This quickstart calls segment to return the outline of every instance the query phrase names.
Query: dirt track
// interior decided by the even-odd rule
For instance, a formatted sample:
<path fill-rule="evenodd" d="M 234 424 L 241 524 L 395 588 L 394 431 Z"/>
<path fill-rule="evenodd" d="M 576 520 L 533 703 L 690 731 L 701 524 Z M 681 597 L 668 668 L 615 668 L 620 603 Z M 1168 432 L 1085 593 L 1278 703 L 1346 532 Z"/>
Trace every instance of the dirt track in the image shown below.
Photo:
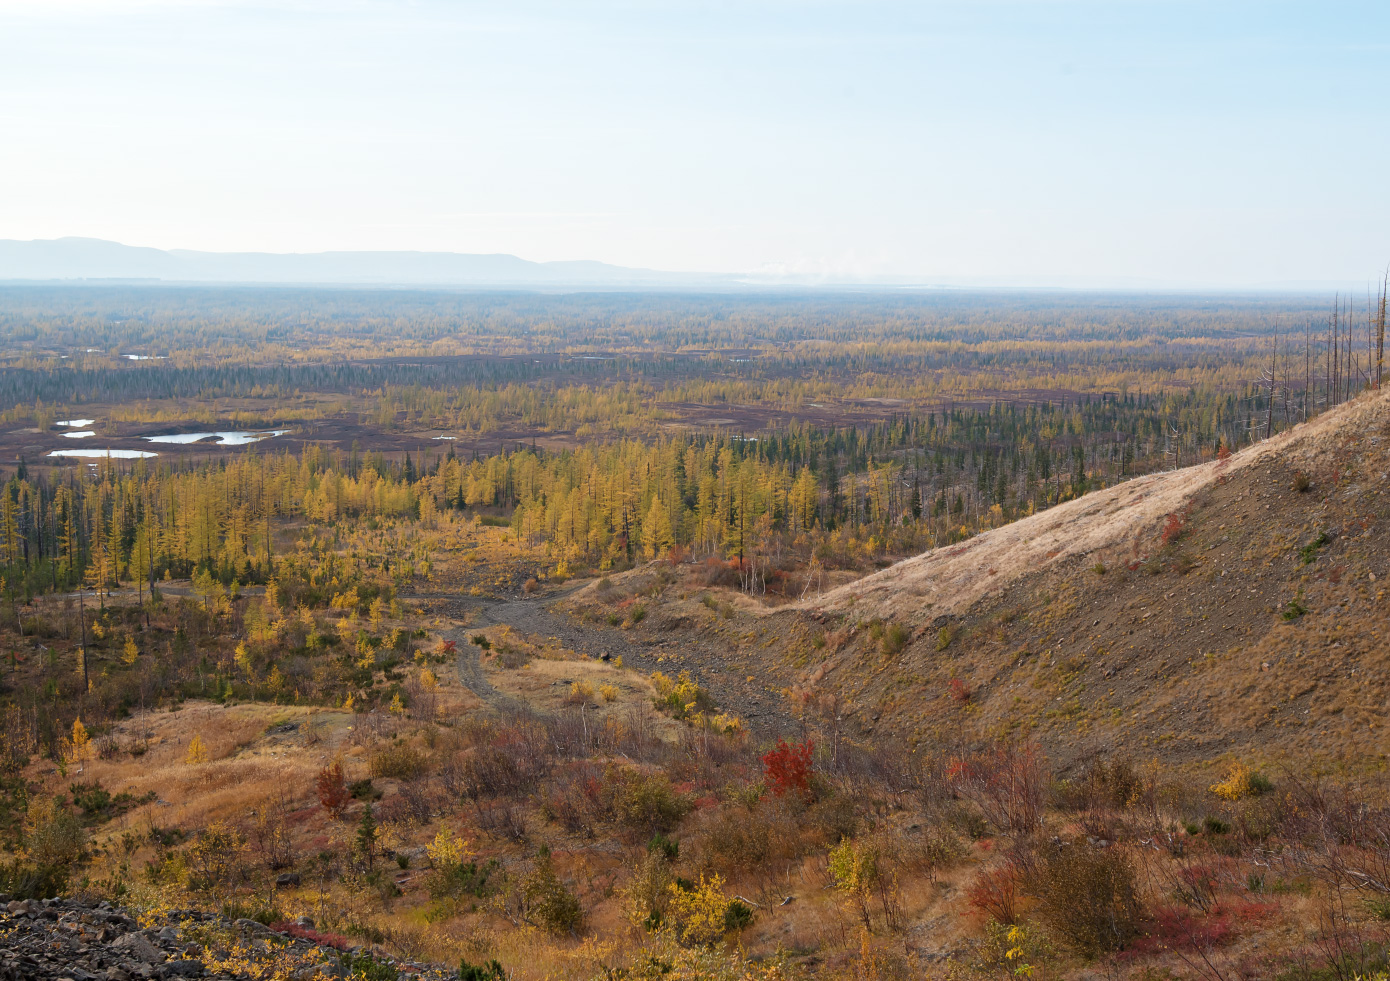
<path fill-rule="evenodd" d="M 688 634 L 663 641 L 626 631 L 578 623 L 566 614 L 554 612 L 550 606 L 579 587 L 570 587 L 542 598 L 505 597 L 497 599 L 435 596 L 445 601 L 449 614 L 459 617 L 472 613 L 474 626 L 507 625 L 524 634 L 553 639 L 563 646 L 590 657 L 622 657 L 625 665 L 647 673 L 658 670 L 673 673 L 686 669 L 712 696 L 721 711 L 731 712 L 744 721 L 755 739 L 771 739 L 800 732 L 800 723 L 792 718 L 778 689 L 732 677 L 725 656 Z M 469 630 L 455 629 L 448 634 L 460 647 L 459 673 L 463 683 L 490 704 L 502 705 L 507 698 L 487 681 L 478 662 L 476 649 L 468 641 Z"/>

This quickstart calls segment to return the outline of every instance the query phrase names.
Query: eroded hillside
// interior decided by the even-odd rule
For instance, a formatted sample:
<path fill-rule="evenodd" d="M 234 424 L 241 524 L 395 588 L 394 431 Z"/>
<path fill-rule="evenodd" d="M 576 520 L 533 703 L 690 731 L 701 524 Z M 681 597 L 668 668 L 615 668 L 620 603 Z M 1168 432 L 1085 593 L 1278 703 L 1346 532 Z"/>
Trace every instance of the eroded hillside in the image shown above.
<path fill-rule="evenodd" d="M 783 688 L 816 727 L 840 728 L 858 736 L 971 741 L 1008 734 L 1037 736 L 1059 763 L 1113 750 L 1176 762 L 1213 761 L 1228 753 L 1254 754 L 1271 762 L 1290 756 L 1381 758 L 1387 747 L 1380 725 L 1387 698 L 1387 648 L 1381 634 L 1388 509 L 1383 486 L 1390 463 L 1390 398 L 1373 393 L 1226 459 L 1121 483 L 955 545 L 935 550 L 781 611 L 685 589 L 682 599 L 657 585 L 640 587 L 668 598 L 652 604 L 647 630 L 679 661 L 683 633 L 716 634 L 727 643 L 727 657 L 690 666 L 727 687 Z M 592 588 L 574 597 L 580 608 L 600 602 Z M 657 575 L 649 570 L 631 574 L 641 584 Z"/>

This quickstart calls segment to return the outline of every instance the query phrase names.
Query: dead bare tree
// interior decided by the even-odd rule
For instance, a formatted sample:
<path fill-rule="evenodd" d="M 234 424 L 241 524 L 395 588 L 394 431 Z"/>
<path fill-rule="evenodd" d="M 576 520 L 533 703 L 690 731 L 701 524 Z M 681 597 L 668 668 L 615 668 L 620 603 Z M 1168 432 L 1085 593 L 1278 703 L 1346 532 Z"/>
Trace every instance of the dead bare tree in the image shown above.
<path fill-rule="evenodd" d="M 1387 296 L 1390 292 L 1390 267 L 1388 267 L 1383 277 L 1378 299 L 1376 318 L 1376 346 L 1375 369 L 1375 385 L 1378 390 L 1381 386 L 1382 380 L 1385 331 L 1387 310 Z"/>

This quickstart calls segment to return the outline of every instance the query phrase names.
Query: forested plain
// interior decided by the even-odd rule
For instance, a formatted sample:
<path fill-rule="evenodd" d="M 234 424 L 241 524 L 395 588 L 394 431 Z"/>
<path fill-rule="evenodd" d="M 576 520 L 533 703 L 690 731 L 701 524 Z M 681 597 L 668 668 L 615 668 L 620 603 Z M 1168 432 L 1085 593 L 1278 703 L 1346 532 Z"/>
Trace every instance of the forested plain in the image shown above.
<path fill-rule="evenodd" d="M 994 823 L 1003 837 L 1041 828 L 1041 809 L 1024 822 L 966 811 L 972 789 L 946 779 L 947 756 L 885 747 L 877 769 L 864 746 L 829 760 L 790 706 L 770 711 L 758 734 L 696 677 L 670 666 L 651 672 L 505 620 L 517 601 L 592 579 L 615 601 L 600 628 L 627 637 L 643 622 L 647 594 L 613 592 L 609 580 L 647 563 L 661 589 L 700 590 L 704 604 L 741 630 L 741 603 L 774 607 L 1142 474 L 1219 459 L 1380 385 L 1385 298 L 920 292 L 588 295 L 84 285 L 0 288 L 0 642 L 8 670 L 0 673 L 0 834 L 15 857 L 2 873 L 10 893 L 78 887 L 133 902 L 216 906 L 278 924 L 311 908 L 321 930 L 451 958 L 502 957 L 512 977 L 906 976 L 922 964 L 906 941 L 904 912 L 938 885 Z M 1066 967 L 1125 946 L 1066 942 L 984 902 L 983 976 L 1009 975 L 1014 955 Z M 756 932 L 793 881 L 814 867 L 844 901 L 790 941 Z M 1157 773 L 1101 761 L 1072 797 L 1156 799 Z M 941 832 L 897 838 L 890 820 L 910 784 Z M 1034 746 L 999 746 L 971 759 L 1044 781 Z M 206 431 L 252 431 L 249 445 L 145 443 L 150 435 Z M 740 821 L 764 822 L 769 841 L 755 859 L 730 850 Z M 70 445 L 150 449 L 148 459 L 50 457 Z M 176 821 L 160 813 L 153 772 L 187 797 Z M 316 891 L 275 893 L 278 872 L 314 868 Z M 69 848 L 44 856 L 33 842 L 69 831 Z M 683 865 L 676 832 L 689 835 L 699 864 Z M 234 770 L 245 799 L 216 798 Z M 582 843 L 609 838 L 624 843 L 619 857 Z M 783 722 L 793 743 L 758 744 Z M 877 622 L 885 651 L 908 642 Z M 408 887 L 412 862 L 429 866 L 429 879 Z M 263 741 L 295 731 L 293 750 Z M 620 941 L 619 920 L 647 939 Z M 405 878 L 384 877 L 388 851 Z"/>

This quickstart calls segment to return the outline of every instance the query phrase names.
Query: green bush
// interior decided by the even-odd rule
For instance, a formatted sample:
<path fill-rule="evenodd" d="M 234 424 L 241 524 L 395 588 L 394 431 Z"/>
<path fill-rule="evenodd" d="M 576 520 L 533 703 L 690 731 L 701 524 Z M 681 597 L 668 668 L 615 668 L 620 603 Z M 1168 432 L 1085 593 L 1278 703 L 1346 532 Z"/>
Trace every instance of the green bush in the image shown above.
<path fill-rule="evenodd" d="M 655 835 L 661 834 L 674 828 L 690 809 L 690 801 L 673 789 L 667 777 L 661 774 L 646 776 L 634 774 L 627 777 L 614 795 L 614 809 L 621 822 L 633 828 L 646 830 Z"/>
<path fill-rule="evenodd" d="M 493 959 L 479 965 L 472 965 L 466 960 L 461 961 L 458 976 L 459 981 L 507 981 L 506 973 L 499 961 Z"/>
<path fill-rule="evenodd" d="M 481 899 L 493 890 L 489 880 L 499 867 L 496 860 L 489 860 L 481 865 L 474 861 L 443 864 L 430 871 L 426 881 L 432 899 L 457 898 L 467 894 Z"/>
<path fill-rule="evenodd" d="M 576 934 L 583 926 L 583 911 L 578 899 L 562 883 L 555 871 L 549 849 L 543 846 L 538 854 L 534 868 L 521 883 L 521 896 L 525 918 L 556 934 Z"/>
<path fill-rule="evenodd" d="M 348 977 L 365 981 L 398 981 L 399 971 L 393 964 L 383 961 L 378 961 L 368 952 L 357 954 L 346 953 L 340 956 L 340 963 L 342 970 Z"/>
<path fill-rule="evenodd" d="M 37 865 L 16 861 L 8 865 L 0 865 L 0 890 L 16 900 L 53 898 L 64 895 L 67 890 L 70 871 L 67 865 Z"/>
<path fill-rule="evenodd" d="M 725 930 L 738 931 L 743 929 L 752 924 L 753 918 L 753 910 L 739 899 L 731 900 L 725 910 L 724 923 Z"/>

